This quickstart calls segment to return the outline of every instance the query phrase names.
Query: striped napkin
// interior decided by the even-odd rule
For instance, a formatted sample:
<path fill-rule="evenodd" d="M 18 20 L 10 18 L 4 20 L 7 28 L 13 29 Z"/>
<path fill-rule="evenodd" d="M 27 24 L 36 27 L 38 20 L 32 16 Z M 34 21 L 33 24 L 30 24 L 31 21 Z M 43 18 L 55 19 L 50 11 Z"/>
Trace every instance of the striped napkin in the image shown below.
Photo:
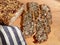
<path fill-rule="evenodd" d="M 2 40 L 2 45 L 27 45 L 26 42 L 22 34 L 21 30 L 17 27 L 16 26 L 2 26 L 0 25 L 0 37 L 1 39 L 0 39 L 0 44 Z M 0 45 L 1 45 L 1 44 Z"/>

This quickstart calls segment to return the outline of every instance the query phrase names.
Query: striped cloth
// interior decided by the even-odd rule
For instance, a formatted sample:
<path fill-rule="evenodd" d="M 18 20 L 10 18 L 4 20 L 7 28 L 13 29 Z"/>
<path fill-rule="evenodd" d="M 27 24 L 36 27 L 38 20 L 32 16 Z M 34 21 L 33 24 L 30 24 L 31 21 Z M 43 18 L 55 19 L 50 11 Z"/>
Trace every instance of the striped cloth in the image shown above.
<path fill-rule="evenodd" d="M 2 45 L 27 45 L 24 38 L 20 29 L 17 28 L 19 27 L 11 26 L 1 26 L 0 24 L 0 37 L 2 41 Z M 1 44 L 0 43 L 0 45 L 1 45 Z"/>

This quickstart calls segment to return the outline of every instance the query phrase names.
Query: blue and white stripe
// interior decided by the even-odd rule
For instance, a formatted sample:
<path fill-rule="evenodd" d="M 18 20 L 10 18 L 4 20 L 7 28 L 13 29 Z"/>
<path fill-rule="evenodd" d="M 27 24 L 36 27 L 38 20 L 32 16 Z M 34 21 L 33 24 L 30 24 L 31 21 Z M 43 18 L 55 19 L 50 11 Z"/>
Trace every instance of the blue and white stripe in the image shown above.
<path fill-rule="evenodd" d="M 7 45 L 27 45 L 23 36 L 21 31 L 18 27 L 12 26 L 1 26 L 0 24 L 0 32 L 2 32 L 3 35 Z M 1 35 L 2 34 L 0 34 L 0 35 Z"/>

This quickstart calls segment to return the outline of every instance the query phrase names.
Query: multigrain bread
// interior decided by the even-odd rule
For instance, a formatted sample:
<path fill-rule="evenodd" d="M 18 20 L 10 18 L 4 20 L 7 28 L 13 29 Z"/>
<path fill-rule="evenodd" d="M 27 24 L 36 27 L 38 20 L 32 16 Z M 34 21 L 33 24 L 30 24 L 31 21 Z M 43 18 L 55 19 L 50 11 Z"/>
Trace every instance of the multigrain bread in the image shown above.
<path fill-rule="evenodd" d="M 48 39 L 48 35 L 51 31 L 50 27 L 47 23 L 46 20 L 39 17 L 38 18 L 36 22 L 36 32 L 34 36 L 34 40 L 36 41 L 33 42 L 39 42 L 40 43 L 46 41 Z"/>
<path fill-rule="evenodd" d="M 41 12 L 41 16 L 43 17 L 40 17 L 45 19 L 45 17 L 48 22 L 50 26 L 52 23 L 52 18 L 51 11 L 49 7 L 49 6 L 46 5 L 46 4 L 43 4 L 39 5 Z"/>
<path fill-rule="evenodd" d="M 28 9 L 25 9 L 23 14 L 22 17 L 22 21 L 21 25 L 22 23 L 22 28 L 24 36 L 29 36 L 27 37 L 32 36 L 33 36 L 34 42 L 36 43 L 40 43 L 46 41 L 48 39 L 48 35 L 51 31 L 51 27 L 50 26 L 52 23 L 52 17 L 50 9 L 47 5 L 43 4 L 39 5 L 38 3 L 34 2 L 29 2 L 25 5 L 27 5 L 26 8 Z"/>
<path fill-rule="evenodd" d="M 7 25 L 9 25 L 10 20 L 14 15 L 20 8 L 22 4 L 22 3 L 19 2 L 21 1 L 13 0 L 1 0 L 0 3 L 0 24 Z M 4 23 L 1 23 L 2 22 Z"/>
<path fill-rule="evenodd" d="M 34 29 L 35 25 L 34 25 L 36 21 L 35 22 L 35 18 L 36 20 L 39 15 L 39 7 L 38 3 L 34 2 L 29 2 L 26 4 L 26 7 L 25 11 L 23 15 L 23 24 L 22 22 L 23 26 L 22 24 L 23 28 L 22 26 L 23 29 L 22 29 L 25 36 L 32 36 L 34 33 Z"/>
<path fill-rule="evenodd" d="M 26 4 L 25 7 L 26 7 L 23 13 L 22 17 L 23 21 L 22 19 L 22 25 L 21 23 L 22 27 L 23 33 L 25 37 L 29 37 L 33 35 L 34 31 L 34 27 L 33 16 L 32 12 L 28 11 L 29 10 L 29 6 L 31 5 Z"/>
<path fill-rule="evenodd" d="M 26 11 L 23 15 L 23 34 L 26 36 L 24 37 L 29 36 L 27 37 L 31 36 L 33 36 L 31 35 L 35 32 L 33 32 L 34 28 L 33 18 L 32 14 L 27 11 L 27 13 Z"/>
<path fill-rule="evenodd" d="M 34 16 L 35 20 L 39 15 L 39 7 L 38 3 L 34 2 L 28 2 L 27 5 L 28 10 L 27 11 L 31 12 Z"/>
<path fill-rule="evenodd" d="M 40 13 L 36 21 L 36 32 L 34 36 L 35 42 L 39 42 L 40 43 L 46 41 L 48 39 L 48 35 L 51 31 L 51 27 L 50 26 L 52 23 L 52 14 L 51 16 L 50 12 L 51 14 L 50 9 L 47 5 L 43 4 L 41 5 L 39 5 L 40 11 Z"/>

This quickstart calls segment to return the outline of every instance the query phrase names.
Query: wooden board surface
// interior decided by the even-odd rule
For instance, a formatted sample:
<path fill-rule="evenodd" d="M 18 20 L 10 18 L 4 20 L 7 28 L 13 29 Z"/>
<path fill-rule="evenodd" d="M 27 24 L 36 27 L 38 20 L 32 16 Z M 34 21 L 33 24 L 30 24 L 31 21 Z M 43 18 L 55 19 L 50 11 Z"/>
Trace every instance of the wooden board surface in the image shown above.
<path fill-rule="evenodd" d="M 24 3 L 30 2 L 35 1 L 33 2 L 38 2 L 40 4 L 46 4 L 50 7 L 52 12 L 52 16 L 53 24 L 51 26 L 51 33 L 50 33 L 47 41 L 43 43 L 39 44 L 34 44 L 33 42 L 33 38 L 31 37 L 32 38 L 27 38 L 26 41 L 28 45 L 60 45 L 60 2 L 59 2 L 55 0 L 18 0 Z M 15 21 L 14 25 L 20 27 L 20 18 L 19 18 Z"/>

